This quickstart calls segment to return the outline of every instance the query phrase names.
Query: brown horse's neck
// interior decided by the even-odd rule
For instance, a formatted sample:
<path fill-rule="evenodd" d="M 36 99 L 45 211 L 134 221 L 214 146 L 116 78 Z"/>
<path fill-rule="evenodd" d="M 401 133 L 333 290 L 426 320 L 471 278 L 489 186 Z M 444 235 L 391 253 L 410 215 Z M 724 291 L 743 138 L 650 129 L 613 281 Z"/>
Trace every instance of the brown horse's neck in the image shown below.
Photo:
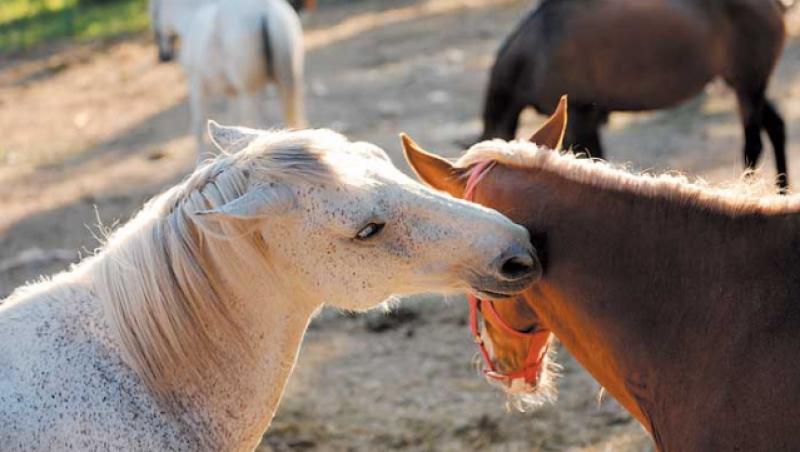
<path fill-rule="evenodd" d="M 629 190 L 576 181 L 550 170 L 497 167 L 481 184 L 475 201 L 495 208 L 530 229 L 535 246 L 541 251 L 545 272 L 543 280 L 526 295 L 526 299 L 570 351 L 605 388 L 648 429 L 661 449 L 692 450 L 699 444 L 738 445 L 743 443 L 703 443 L 709 435 L 736 435 L 738 429 L 748 430 L 741 412 L 757 408 L 751 393 L 776 378 L 761 364 L 781 357 L 775 347 L 796 350 L 800 333 L 800 289 L 795 281 L 787 288 L 787 271 L 793 281 L 800 270 L 797 248 L 800 237 L 800 226 L 794 215 L 767 214 L 706 206 L 677 197 L 637 194 Z M 800 377 L 793 366 L 787 386 L 797 390 Z M 705 422 L 726 425 L 731 431 L 719 431 Z M 775 342 L 785 334 L 787 343 Z"/>

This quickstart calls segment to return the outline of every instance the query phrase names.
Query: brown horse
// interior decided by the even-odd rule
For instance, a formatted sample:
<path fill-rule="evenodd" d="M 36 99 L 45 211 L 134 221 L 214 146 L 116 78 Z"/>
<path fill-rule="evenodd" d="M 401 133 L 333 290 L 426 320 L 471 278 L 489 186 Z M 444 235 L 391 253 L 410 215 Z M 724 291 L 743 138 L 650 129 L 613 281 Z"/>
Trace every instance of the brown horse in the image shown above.
<path fill-rule="evenodd" d="M 486 315 L 484 338 L 489 342 L 490 358 L 501 373 L 511 374 L 527 363 L 533 339 L 508 336 L 497 320 L 520 332 L 551 330 L 586 369 L 648 430 L 660 451 L 760 450 L 800 450 L 800 218 L 800 197 L 761 197 L 695 185 L 674 176 L 634 175 L 607 165 L 545 149 L 558 147 L 566 120 L 564 107 L 533 138 L 536 143 L 493 140 L 473 146 L 455 165 L 404 140 L 407 159 L 423 181 L 460 198 L 464 194 L 467 178 L 478 164 L 489 162 L 474 190 L 474 199 L 505 214 L 529 230 L 545 270 L 542 280 L 514 302 L 494 302 L 495 316 Z M 528 383 L 547 380 L 547 366 L 537 363 L 539 376 Z M 533 346 L 545 347 L 540 339 Z"/>
<path fill-rule="evenodd" d="M 481 139 L 500 138 L 508 140 L 515 138 L 519 116 L 524 107 L 531 106 L 541 113 L 552 114 L 561 94 L 568 93 L 570 121 L 565 138 L 566 146 L 588 151 L 594 157 L 602 158 L 603 154 L 598 130 L 612 111 L 640 111 L 671 107 L 700 93 L 705 85 L 715 77 L 722 77 L 736 92 L 745 137 L 744 158 L 747 169 L 754 169 L 762 152 L 761 131 L 765 130 L 774 147 L 779 187 L 786 189 L 785 127 L 782 118 L 765 96 L 767 85 L 782 49 L 785 35 L 782 6 L 774 0 L 545 0 L 523 20 L 502 45 L 492 69 L 483 113 L 484 129 Z"/>

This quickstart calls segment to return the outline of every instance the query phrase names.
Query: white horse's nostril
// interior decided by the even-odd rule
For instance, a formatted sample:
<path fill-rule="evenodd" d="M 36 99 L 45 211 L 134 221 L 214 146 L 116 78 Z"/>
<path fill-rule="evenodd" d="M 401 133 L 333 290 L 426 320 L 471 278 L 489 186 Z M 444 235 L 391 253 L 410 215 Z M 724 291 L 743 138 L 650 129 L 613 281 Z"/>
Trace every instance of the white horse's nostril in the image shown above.
<path fill-rule="evenodd" d="M 518 279 L 529 275 L 533 271 L 534 265 L 534 261 L 530 254 L 525 254 L 527 255 L 513 256 L 504 262 L 501 267 L 501 271 L 502 275 L 510 279 Z"/>
<path fill-rule="evenodd" d="M 498 269 L 500 276 L 508 280 L 514 281 L 531 277 L 537 270 L 537 263 L 536 259 L 530 250 L 524 247 L 518 245 L 514 245 L 502 255 L 498 261 Z"/>

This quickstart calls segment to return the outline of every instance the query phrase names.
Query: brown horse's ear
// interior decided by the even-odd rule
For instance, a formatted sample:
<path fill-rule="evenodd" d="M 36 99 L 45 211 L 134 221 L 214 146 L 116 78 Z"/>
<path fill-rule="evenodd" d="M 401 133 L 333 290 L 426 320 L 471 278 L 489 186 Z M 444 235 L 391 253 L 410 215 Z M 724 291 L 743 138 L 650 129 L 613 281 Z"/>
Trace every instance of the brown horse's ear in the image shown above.
<path fill-rule="evenodd" d="M 549 118 L 544 125 L 539 128 L 531 137 L 529 141 L 539 146 L 555 150 L 559 150 L 562 145 L 567 123 L 567 96 L 563 94 L 555 111 Z"/>
<path fill-rule="evenodd" d="M 465 181 L 460 176 L 461 170 L 455 168 L 449 161 L 442 157 L 428 152 L 419 147 L 410 137 L 401 132 L 400 136 L 406 159 L 413 170 L 420 180 L 434 188 L 440 190 L 447 192 L 453 196 L 459 198 L 463 197 L 465 191 L 466 185 Z"/>

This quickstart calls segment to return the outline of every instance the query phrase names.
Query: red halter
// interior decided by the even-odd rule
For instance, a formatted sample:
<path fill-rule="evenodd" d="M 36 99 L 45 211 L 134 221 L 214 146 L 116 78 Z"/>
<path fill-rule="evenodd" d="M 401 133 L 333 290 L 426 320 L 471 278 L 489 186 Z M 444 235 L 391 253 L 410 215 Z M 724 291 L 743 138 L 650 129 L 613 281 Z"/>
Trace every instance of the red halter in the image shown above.
<path fill-rule="evenodd" d="M 491 300 L 482 300 L 469 293 L 468 297 L 469 307 L 469 327 L 486 365 L 484 372 L 487 377 L 499 381 L 509 382 L 522 377 L 526 383 L 536 384 L 543 359 L 547 352 L 550 333 L 549 329 L 539 329 L 529 332 L 522 332 L 513 328 L 499 316 Z M 523 367 L 516 371 L 508 373 L 502 373 L 497 370 L 487 350 L 480 331 L 478 318 L 480 313 L 493 320 L 493 324 L 498 326 L 504 333 L 517 338 L 527 339 L 531 341 Z M 494 165 L 494 161 L 487 161 L 476 164 L 473 168 L 467 181 L 464 198 L 469 201 L 473 201 L 477 184 L 491 169 Z"/>

